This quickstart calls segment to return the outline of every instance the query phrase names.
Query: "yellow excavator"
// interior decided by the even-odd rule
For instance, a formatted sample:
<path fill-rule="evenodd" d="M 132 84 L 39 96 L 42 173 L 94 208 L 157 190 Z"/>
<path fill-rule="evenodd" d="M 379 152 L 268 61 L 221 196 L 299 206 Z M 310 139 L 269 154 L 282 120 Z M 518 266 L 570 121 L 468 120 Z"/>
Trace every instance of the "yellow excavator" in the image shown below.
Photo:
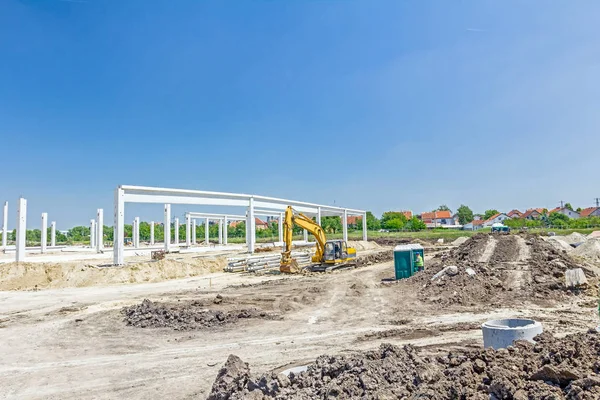
<path fill-rule="evenodd" d="M 303 214 L 295 212 L 291 206 L 288 206 L 286 210 L 283 225 L 283 232 L 284 236 L 285 250 L 282 254 L 280 266 L 280 271 L 286 273 L 298 273 L 302 270 L 295 259 L 291 257 L 293 229 L 294 224 L 310 232 L 316 238 L 316 251 L 312 258 L 311 270 L 318 271 L 320 270 L 327 271 L 347 265 L 352 265 L 356 257 L 356 249 L 348 246 L 345 240 L 327 240 L 325 233 L 321 226 L 311 219 Z"/>

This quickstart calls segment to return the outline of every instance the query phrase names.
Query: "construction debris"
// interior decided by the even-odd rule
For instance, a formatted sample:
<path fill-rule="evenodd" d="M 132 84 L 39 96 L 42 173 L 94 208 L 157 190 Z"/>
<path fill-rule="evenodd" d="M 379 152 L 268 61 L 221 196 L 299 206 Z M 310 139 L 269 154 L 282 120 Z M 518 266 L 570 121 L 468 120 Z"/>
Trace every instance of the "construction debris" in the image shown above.
<path fill-rule="evenodd" d="M 125 318 L 127 325 L 144 328 L 169 328 L 182 331 L 203 329 L 235 323 L 242 319 L 255 318 L 270 319 L 274 317 L 262 310 L 254 308 L 224 311 L 219 310 L 207 309 L 204 303 L 197 301 L 173 303 L 156 303 L 146 299 L 141 304 L 123 308 L 121 311 Z M 213 303 L 219 304 L 223 301 L 219 294 Z"/>
<path fill-rule="evenodd" d="M 455 350 L 432 356 L 424 355 L 422 350 L 409 346 L 399 347 L 383 343 L 377 350 L 333 356 L 324 355 L 308 366 L 306 372 L 292 373 L 284 381 L 275 373 L 254 376 L 244 362 L 235 356 L 231 356 L 218 374 L 208 400 L 231 399 L 327 399 L 331 398 L 392 399 L 431 399 L 435 400 L 466 399 L 484 400 L 493 399 L 571 399 L 590 400 L 600 398 L 600 335 L 594 329 L 585 333 L 569 335 L 559 340 L 546 332 L 535 337 L 536 344 L 521 340 L 506 349 Z"/>
<path fill-rule="evenodd" d="M 580 267 L 575 269 L 569 269 L 565 271 L 565 286 L 570 289 L 579 289 L 584 288 L 588 286 L 588 282 L 584 273 Z"/>

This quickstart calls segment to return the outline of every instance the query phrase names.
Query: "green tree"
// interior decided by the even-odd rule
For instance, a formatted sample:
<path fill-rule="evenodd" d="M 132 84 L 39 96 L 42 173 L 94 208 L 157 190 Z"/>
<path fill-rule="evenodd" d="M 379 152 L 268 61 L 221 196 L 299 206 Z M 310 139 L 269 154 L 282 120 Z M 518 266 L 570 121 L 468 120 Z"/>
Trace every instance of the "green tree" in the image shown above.
<path fill-rule="evenodd" d="M 379 220 L 375 217 L 373 213 L 369 211 L 367 211 L 367 230 L 369 230 L 373 231 L 378 230 L 381 228 L 381 224 Z"/>
<path fill-rule="evenodd" d="M 451 210 L 447 205 L 443 204 L 444 205 L 439 206 L 437 210 L 438 211 L 449 211 L 451 214 Z"/>
<path fill-rule="evenodd" d="M 576 209 L 576 212 L 581 213 L 582 209 L 583 208 L 579 207 Z"/>
<path fill-rule="evenodd" d="M 490 210 L 486 210 L 484 215 L 483 219 L 486 220 L 488 219 L 494 215 L 499 213 L 499 211 L 494 209 L 488 209 Z"/>
<path fill-rule="evenodd" d="M 413 231 L 417 231 L 426 229 L 426 224 L 415 216 L 413 216 L 408 222 L 406 225 L 406 228 L 411 230 Z"/>
<path fill-rule="evenodd" d="M 474 216 L 473 212 L 468 206 L 460 204 L 462 205 L 457 209 L 458 218 L 459 220 L 459 224 L 464 225 L 474 220 Z"/>
<path fill-rule="evenodd" d="M 381 227 L 385 229 L 390 229 L 394 230 L 398 229 L 402 229 L 407 222 L 407 217 L 401 212 L 397 212 L 389 211 L 383 213 L 381 220 Z M 398 228 L 399 223 L 401 226 L 401 228 Z M 395 221 L 399 220 L 400 222 Z"/>
<path fill-rule="evenodd" d="M 571 204 L 570 203 L 566 203 L 564 207 L 572 211 L 573 211 L 573 208 Z"/>
<path fill-rule="evenodd" d="M 342 225 L 340 217 L 336 216 L 325 216 L 327 217 L 322 217 L 321 221 L 321 225 L 323 229 L 326 233 L 336 233 L 342 230 Z"/>
<path fill-rule="evenodd" d="M 550 225 L 557 226 L 568 226 L 570 218 L 568 216 L 561 213 L 556 212 L 552 212 L 548 217 L 548 222 Z"/>

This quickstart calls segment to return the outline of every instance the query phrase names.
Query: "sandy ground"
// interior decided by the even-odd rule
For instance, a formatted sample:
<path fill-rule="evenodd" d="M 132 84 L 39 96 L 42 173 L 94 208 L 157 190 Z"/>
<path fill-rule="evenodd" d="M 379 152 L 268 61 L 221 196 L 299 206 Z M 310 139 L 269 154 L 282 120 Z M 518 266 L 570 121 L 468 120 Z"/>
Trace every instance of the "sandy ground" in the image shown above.
<path fill-rule="evenodd" d="M 382 280 L 393 277 L 392 262 L 322 275 L 285 277 L 214 273 L 192 278 L 153 283 L 77 288 L 0 292 L 0 352 L 3 362 L 0 366 L 0 397 L 20 399 L 101 399 L 123 398 L 134 399 L 165 398 L 182 399 L 205 398 L 220 367 L 231 352 L 238 355 L 256 371 L 300 365 L 314 359 L 321 354 L 373 348 L 383 342 L 414 345 L 435 348 L 442 346 L 480 346 L 482 342 L 479 324 L 489 319 L 516 316 L 532 317 L 543 322 L 546 330 L 561 334 L 581 331 L 596 324 L 596 311 L 592 301 L 573 298 L 566 303 L 541 305 L 524 304 L 518 308 L 461 307 L 457 306 L 442 309 L 438 306 L 419 302 L 414 291 L 403 290 L 405 286 L 382 284 Z M 192 299 L 212 299 L 218 294 L 222 295 L 224 304 L 246 307 L 257 307 L 281 317 L 275 320 L 248 320 L 230 326 L 198 331 L 179 332 L 168 329 L 145 329 L 126 326 L 119 310 L 124 306 L 136 304 L 146 297 L 154 301 L 172 301 Z"/>

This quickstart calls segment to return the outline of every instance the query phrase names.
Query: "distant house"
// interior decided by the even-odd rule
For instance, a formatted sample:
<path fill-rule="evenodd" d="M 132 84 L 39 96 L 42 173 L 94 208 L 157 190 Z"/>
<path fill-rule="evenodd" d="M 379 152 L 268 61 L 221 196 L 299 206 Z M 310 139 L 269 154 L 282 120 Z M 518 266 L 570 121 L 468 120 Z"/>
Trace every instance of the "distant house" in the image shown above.
<path fill-rule="evenodd" d="M 452 226 L 456 225 L 455 221 L 450 212 L 451 211 L 435 211 L 433 212 L 426 212 L 421 214 L 421 220 L 429 227 L 436 227 L 440 226 L 444 227 Z"/>
<path fill-rule="evenodd" d="M 264 230 L 269 228 L 268 223 L 258 218 L 255 218 L 255 226 L 257 230 Z"/>
<path fill-rule="evenodd" d="M 600 216 L 600 207 L 589 207 L 581 211 L 580 216 L 580 217 L 585 218 L 583 217 Z"/>
<path fill-rule="evenodd" d="M 400 213 L 401 213 L 405 216 L 407 220 L 410 220 L 413 216 L 413 215 L 412 211 L 408 210 L 406 211 L 400 211 Z"/>
<path fill-rule="evenodd" d="M 507 214 L 503 213 L 498 213 L 487 219 L 488 220 L 483 221 L 483 226 L 486 227 L 491 227 L 494 223 L 499 223 L 503 224 L 503 223 L 506 219 L 510 219 L 510 218 Z"/>
<path fill-rule="evenodd" d="M 347 219 L 347 225 L 350 226 L 355 226 L 360 222 L 362 221 L 362 217 L 360 216 L 348 216 Z"/>
<path fill-rule="evenodd" d="M 475 231 L 483 228 L 484 221 L 480 219 L 481 220 L 473 220 L 473 221 L 469 223 L 464 225 L 463 228 L 464 230 L 468 230 Z"/>
<path fill-rule="evenodd" d="M 535 220 L 540 219 L 545 209 L 541 208 L 536 208 L 534 209 L 529 209 L 523 214 L 521 218 L 531 220 Z"/>
<path fill-rule="evenodd" d="M 474 214 L 473 219 L 475 221 L 483 220 L 483 215 L 479 214 Z"/>
<path fill-rule="evenodd" d="M 510 218 L 522 218 L 523 214 L 523 213 L 516 209 L 514 209 L 507 213 L 507 216 Z"/>
<path fill-rule="evenodd" d="M 576 219 L 580 218 L 580 214 L 577 212 L 569 209 L 565 207 L 558 207 L 549 211 L 549 214 L 555 212 L 568 216 L 569 218 Z"/>

